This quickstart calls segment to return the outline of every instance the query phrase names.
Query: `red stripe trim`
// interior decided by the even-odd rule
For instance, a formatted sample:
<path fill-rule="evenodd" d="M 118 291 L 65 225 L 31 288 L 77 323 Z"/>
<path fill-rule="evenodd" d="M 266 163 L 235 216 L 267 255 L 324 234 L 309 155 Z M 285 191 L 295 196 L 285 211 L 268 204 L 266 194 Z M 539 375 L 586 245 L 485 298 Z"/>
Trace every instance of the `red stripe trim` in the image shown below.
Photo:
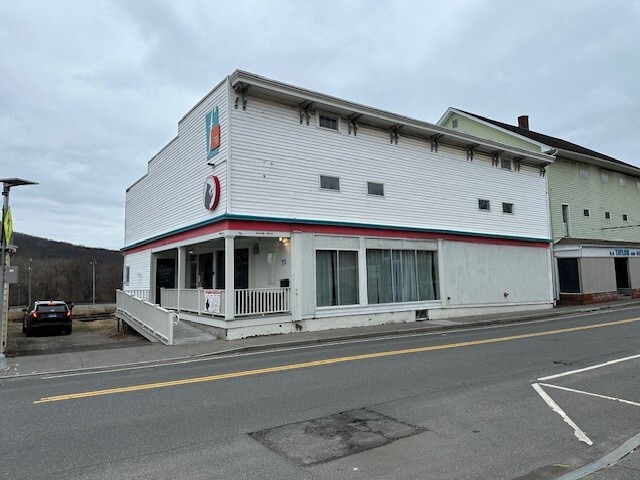
<path fill-rule="evenodd" d="M 225 220 L 218 223 L 201 227 L 164 238 L 126 251 L 125 254 L 131 254 L 172 244 L 226 230 L 235 231 L 245 230 L 295 232 L 356 236 L 364 236 L 417 239 L 440 239 L 450 241 L 484 244 L 511 246 L 522 246 L 538 248 L 549 248 L 549 243 L 545 242 L 525 241 L 458 234 L 383 229 L 360 227 L 321 225 L 304 224 L 258 221 L 242 220 Z"/>

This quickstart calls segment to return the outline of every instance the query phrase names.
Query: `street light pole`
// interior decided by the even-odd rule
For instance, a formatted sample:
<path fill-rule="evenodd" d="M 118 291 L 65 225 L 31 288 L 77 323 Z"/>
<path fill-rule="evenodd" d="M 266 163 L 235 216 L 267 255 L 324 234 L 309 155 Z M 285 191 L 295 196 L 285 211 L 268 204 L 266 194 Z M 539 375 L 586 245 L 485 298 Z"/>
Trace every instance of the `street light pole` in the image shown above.
<path fill-rule="evenodd" d="M 93 292 L 92 297 L 92 303 L 95 304 L 95 292 L 96 280 L 95 273 L 96 263 L 97 263 L 95 260 L 90 262 L 92 266 L 92 287 L 93 285 L 92 292 Z"/>
<path fill-rule="evenodd" d="M 7 221 L 7 214 L 9 210 L 9 193 L 12 186 L 30 185 L 37 184 L 36 182 L 15 178 L 8 179 L 0 179 L 0 181 L 3 185 L 3 191 L 2 226 L 0 234 L 1 265 L 0 272 L 0 287 L 2 291 L 0 295 L 0 371 L 7 369 L 5 354 L 6 340 L 5 330 L 6 314 L 8 303 L 5 306 L 5 296 L 7 289 L 5 284 L 6 278 L 6 264 L 7 244 L 9 240 L 6 234 L 10 235 L 12 227 L 5 224 Z"/>

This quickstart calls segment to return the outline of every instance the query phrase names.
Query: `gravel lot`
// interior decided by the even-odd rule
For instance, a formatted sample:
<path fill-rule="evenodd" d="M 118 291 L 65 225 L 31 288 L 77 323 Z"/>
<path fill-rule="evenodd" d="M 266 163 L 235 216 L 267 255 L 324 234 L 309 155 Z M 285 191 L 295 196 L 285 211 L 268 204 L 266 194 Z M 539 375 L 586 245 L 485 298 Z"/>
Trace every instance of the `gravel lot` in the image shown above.
<path fill-rule="evenodd" d="M 153 344 L 125 325 L 125 331 L 117 331 L 117 320 L 114 316 L 109 318 L 90 321 L 80 321 L 73 319 L 73 331 L 70 336 L 58 331 L 38 332 L 29 337 L 22 333 L 22 324 L 14 321 L 8 324 L 8 329 L 6 355 L 10 357 L 82 351 L 116 348 L 127 346 L 152 346 Z"/>

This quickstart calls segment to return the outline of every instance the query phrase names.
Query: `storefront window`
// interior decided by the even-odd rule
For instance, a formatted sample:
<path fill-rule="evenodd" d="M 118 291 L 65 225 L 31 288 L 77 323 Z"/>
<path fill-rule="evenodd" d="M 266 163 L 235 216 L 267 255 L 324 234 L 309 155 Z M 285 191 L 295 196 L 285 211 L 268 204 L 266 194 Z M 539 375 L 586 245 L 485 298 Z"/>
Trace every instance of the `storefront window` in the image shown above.
<path fill-rule="evenodd" d="M 436 253 L 429 251 L 403 250 L 390 250 L 368 249 L 367 254 L 367 277 L 368 299 L 369 304 L 405 302 L 414 301 L 434 300 L 438 298 L 437 283 L 437 268 Z"/>
<path fill-rule="evenodd" d="M 353 251 L 319 250 L 316 253 L 316 288 L 317 306 L 351 305 L 359 303 L 359 297 L 358 290 L 359 286 L 358 271 L 358 253 Z"/>

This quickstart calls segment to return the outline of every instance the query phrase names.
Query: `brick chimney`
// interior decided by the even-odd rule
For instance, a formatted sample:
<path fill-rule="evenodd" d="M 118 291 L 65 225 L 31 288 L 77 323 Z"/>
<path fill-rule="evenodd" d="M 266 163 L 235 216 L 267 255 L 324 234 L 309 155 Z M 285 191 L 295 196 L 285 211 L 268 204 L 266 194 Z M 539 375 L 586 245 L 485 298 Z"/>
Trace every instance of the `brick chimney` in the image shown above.
<path fill-rule="evenodd" d="M 522 115 L 518 117 L 518 126 L 521 128 L 529 130 L 529 116 L 527 115 Z"/>

